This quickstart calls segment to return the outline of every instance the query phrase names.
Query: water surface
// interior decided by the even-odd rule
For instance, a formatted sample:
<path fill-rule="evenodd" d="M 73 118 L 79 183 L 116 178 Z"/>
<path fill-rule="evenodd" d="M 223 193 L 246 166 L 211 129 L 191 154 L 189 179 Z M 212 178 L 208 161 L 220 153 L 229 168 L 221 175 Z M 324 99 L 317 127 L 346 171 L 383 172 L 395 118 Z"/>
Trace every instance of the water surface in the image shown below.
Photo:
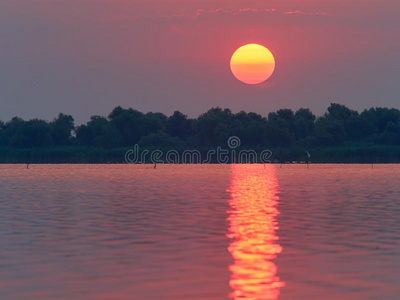
<path fill-rule="evenodd" d="M 32 165 L 28 171 L 23 165 L 0 165 L 0 299 L 291 299 L 398 299 L 400 291 L 400 168 L 396 165 L 376 165 L 373 169 L 366 165 L 312 165 L 308 171 L 303 165 L 235 165 L 159 166 L 156 170 L 146 165 Z"/>

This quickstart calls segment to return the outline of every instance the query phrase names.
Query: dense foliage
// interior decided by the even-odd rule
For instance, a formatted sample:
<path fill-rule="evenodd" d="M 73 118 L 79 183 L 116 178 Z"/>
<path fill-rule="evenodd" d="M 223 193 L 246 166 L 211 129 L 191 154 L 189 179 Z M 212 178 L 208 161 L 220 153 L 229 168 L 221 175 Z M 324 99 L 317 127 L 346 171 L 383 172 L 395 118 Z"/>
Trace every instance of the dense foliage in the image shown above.
<path fill-rule="evenodd" d="M 322 116 L 317 118 L 309 109 L 300 109 L 295 112 L 289 109 L 281 109 L 264 117 L 256 113 L 247 113 L 243 111 L 235 114 L 228 109 L 213 108 L 195 119 L 190 118 L 178 111 L 168 117 L 161 113 L 143 113 L 133 109 L 124 109 L 118 106 L 110 113 L 108 117 L 94 116 L 85 124 L 75 127 L 73 116 L 61 114 L 51 122 L 36 119 L 25 121 L 16 117 L 5 123 L 0 121 L 0 146 L 20 148 L 66 146 L 90 146 L 108 148 L 130 147 L 137 143 L 143 147 L 162 147 L 166 148 L 181 147 L 203 148 L 221 145 L 226 146 L 227 139 L 231 136 L 238 136 L 241 140 L 244 147 L 328 147 L 352 145 L 400 145 L 400 111 L 396 109 L 380 108 L 371 108 L 360 113 L 339 104 L 331 104 L 326 113 Z"/>

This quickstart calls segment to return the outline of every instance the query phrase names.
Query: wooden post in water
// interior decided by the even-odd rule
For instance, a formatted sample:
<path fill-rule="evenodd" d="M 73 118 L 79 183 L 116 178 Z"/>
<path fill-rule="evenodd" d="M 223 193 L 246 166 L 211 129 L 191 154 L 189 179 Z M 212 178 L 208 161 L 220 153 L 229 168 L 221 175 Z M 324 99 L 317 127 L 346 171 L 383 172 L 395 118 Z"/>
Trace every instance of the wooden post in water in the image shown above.
<path fill-rule="evenodd" d="M 306 164 L 307 162 L 307 169 L 309 169 L 309 163 L 311 155 L 310 154 L 307 150 L 306 152 L 307 156 Z"/>
<path fill-rule="evenodd" d="M 27 156 L 27 169 L 29 169 L 30 161 L 30 151 L 28 151 Z"/>

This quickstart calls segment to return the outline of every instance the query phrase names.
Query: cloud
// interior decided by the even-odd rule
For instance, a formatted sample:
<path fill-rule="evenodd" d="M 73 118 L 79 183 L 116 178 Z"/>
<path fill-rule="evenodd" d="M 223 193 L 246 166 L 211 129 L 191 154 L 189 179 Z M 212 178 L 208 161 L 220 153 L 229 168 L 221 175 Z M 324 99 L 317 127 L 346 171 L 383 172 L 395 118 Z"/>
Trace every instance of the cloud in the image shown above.
<path fill-rule="evenodd" d="M 328 12 L 318 12 L 320 11 L 311 12 L 298 10 L 288 11 L 283 11 L 273 8 L 243 8 L 236 10 L 230 10 L 222 8 L 215 9 L 196 9 L 194 14 L 176 14 L 163 16 L 149 16 L 145 17 L 126 13 L 114 13 L 100 14 L 94 19 L 101 23 L 128 22 L 133 22 L 141 20 L 152 20 L 154 21 L 158 19 L 177 20 L 195 20 L 215 16 L 235 17 L 258 16 L 270 15 L 279 16 L 328 16 Z"/>
<path fill-rule="evenodd" d="M 195 16 L 195 17 L 199 17 L 204 14 L 212 15 L 220 13 L 229 14 L 233 16 L 237 16 L 241 14 L 248 13 L 267 13 L 269 14 L 277 12 L 277 10 L 272 8 L 273 9 L 264 9 L 248 8 L 244 8 L 236 11 L 233 11 L 222 9 L 209 10 L 197 9 Z"/>
<path fill-rule="evenodd" d="M 326 16 L 329 14 L 326 12 L 305 12 L 297 10 L 295 11 L 287 11 L 283 12 L 283 14 L 288 15 L 302 15 L 313 16 L 317 15 L 322 16 Z"/>
<path fill-rule="evenodd" d="M 262 9 L 256 8 L 244 8 L 236 10 L 229 10 L 220 8 L 209 10 L 201 9 L 197 9 L 195 13 L 191 15 L 189 14 L 180 14 L 170 15 L 165 18 L 172 19 L 178 18 L 195 19 L 200 18 L 204 16 L 221 15 L 229 15 L 234 17 L 247 14 L 269 14 L 292 15 L 315 16 L 328 16 L 328 12 L 318 12 L 320 11 L 312 12 L 302 11 L 298 10 L 292 11 L 280 11 L 274 8 L 266 8 Z"/>

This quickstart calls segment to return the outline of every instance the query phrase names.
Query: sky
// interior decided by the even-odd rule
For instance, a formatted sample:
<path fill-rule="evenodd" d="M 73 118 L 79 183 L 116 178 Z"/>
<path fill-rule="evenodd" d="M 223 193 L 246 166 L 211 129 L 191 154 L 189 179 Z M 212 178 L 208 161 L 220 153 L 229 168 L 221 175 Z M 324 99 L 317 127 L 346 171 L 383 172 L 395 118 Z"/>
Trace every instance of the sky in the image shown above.
<path fill-rule="evenodd" d="M 1 0 L 0 8 L 0 120 L 7 121 L 16 115 L 25 119 L 40 118 L 51 120 L 61 112 L 73 115 L 77 124 L 88 121 L 91 115 L 108 115 L 115 106 L 131 107 L 144 112 L 162 112 L 169 115 L 178 109 L 193 118 L 215 106 L 230 108 L 234 113 L 241 110 L 253 111 L 266 116 L 270 112 L 282 108 L 298 109 L 305 106 L 318 115 L 323 114 L 331 102 L 340 103 L 357 110 L 378 106 L 400 108 L 400 0 L 282 0 L 278 1 L 258 0 L 243 1 L 233 0 Z M 247 85 L 237 80 L 230 71 L 230 58 L 237 48 L 248 43 L 257 43 L 265 46 L 275 55 L 276 71 L 269 80 L 259 85 Z"/>

